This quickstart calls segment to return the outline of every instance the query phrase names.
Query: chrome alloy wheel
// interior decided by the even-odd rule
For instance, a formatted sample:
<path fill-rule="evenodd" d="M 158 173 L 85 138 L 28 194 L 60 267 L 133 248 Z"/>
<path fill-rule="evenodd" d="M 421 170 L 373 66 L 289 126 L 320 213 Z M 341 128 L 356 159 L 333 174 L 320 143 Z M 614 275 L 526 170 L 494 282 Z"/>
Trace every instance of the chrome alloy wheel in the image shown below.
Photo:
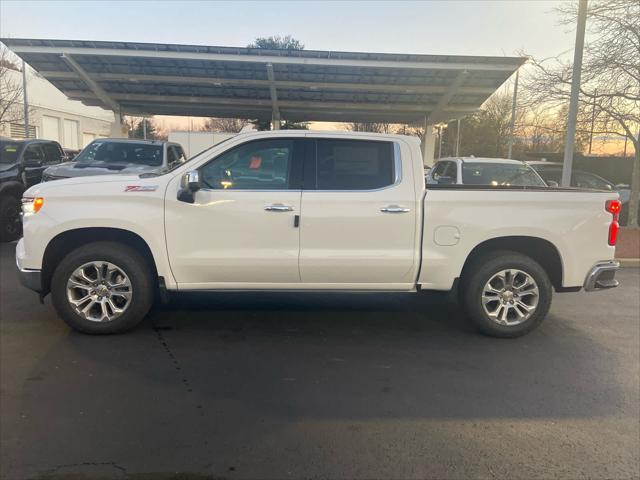
<path fill-rule="evenodd" d="M 89 321 L 102 322 L 110 322 L 122 315 L 130 304 L 133 291 L 130 279 L 120 267 L 105 261 L 94 261 L 82 265 L 73 272 L 67 282 L 67 300 L 77 314 Z"/>
<path fill-rule="evenodd" d="M 539 289 L 534 279 L 526 272 L 516 269 L 508 269 L 495 273 L 484 286 L 482 294 L 482 302 L 485 313 L 495 322 L 501 325 L 510 326 L 518 325 L 529 319 L 537 308 L 539 297 Z"/>

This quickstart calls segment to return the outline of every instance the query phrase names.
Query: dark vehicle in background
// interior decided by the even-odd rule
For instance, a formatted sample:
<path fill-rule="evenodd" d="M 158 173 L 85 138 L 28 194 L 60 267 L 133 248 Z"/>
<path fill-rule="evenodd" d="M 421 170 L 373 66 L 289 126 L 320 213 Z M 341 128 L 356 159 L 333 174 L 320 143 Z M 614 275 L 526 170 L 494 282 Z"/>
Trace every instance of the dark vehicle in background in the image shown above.
<path fill-rule="evenodd" d="M 495 158 L 455 157 L 439 159 L 426 174 L 426 185 L 449 185 L 453 184 L 462 185 L 520 186 L 543 187 L 548 186 L 538 173 L 524 162 L 518 160 Z"/>
<path fill-rule="evenodd" d="M 630 189 L 629 185 L 621 184 L 616 185 L 600 176 L 593 173 L 574 169 L 572 172 L 571 186 L 589 189 L 616 191 L 619 195 L 622 205 L 622 209 L 620 215 L 620 225 L 626 225 L 628 217 L 628 205 L 630 197 Z M 540 174 L 540 175 L 547 183 L 554 182 L 561 185 L 563 164 L 562 163 L 542 161 L 528 161 L 527 163 Z"/>
<path fill-rule="evenodd" d="M 70 161 L 74 160 L 77 155 L 82 151 L 78 149 L 74 149 L 64 148 L 63 150 L 65 154 L 66 158 L 66 161 Z"/>
<path fill-rule="evenodd" d="M 72 161 L 59 164 L 46 169 L 43 175 L 42 182 L 73 177 L 118 174 L 136 175 L 141 174 L 161 174 L 186 161 L 186 157 L 182 148 L 179 144 L 162 141 L 150 140 L 120 139 L 97 139 L 86 146 Z"/>
<path fill-rule="evenodd" d="M 21 235 L 22 231 L 20 215 L 22 194 L 27 188 L 40 182 L 44 170 L 53 165 L 61 163 L 66 157 L 60 145 L 54 141 L 33 139 L 29 140 L 22 140 L 0 139 L 0 241 L 5 242 L 18 239 Z"/>

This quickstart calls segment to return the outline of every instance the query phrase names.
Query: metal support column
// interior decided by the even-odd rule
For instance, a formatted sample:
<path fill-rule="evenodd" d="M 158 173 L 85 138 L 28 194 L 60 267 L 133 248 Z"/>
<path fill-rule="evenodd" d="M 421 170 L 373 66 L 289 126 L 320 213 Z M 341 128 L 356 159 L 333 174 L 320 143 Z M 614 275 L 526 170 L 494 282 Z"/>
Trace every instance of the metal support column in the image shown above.
<path fill-rule="evenodd" d="M 517 101 L 517 97 L 519 78 L 519 70 L 516 70 L 516 74 L 514 86 L 512 105 L 510 125 L 510 132 L 508 146 L 508 153 L 507 158 L 512 159 L 512 151 L 515 138 L 515 125 L 516 117 Z"/>
<path fill-rule="evenodd" d="M 267 72 L 267 76 L 270 83 L 269 85 L 271 101 L 272 101 L 272 130 L 279 130 L 281 126 L 281 121 L 276 87 L 273 66 L 270 62 L 266 66 Z"/>
<path fill-rule="evenodd" d="M 461 129 L 461 120 L 459 119 L 458 118 L 457 123 L 456 139 L 455 156 L 459 156 L 460 139 Z"/>
<path fill-rule="evenodd" d="M 29 129 L 29 107 L 27 89 L 26 64 L 24 60 L 22 62 L 22 69 L 23 91 L 24 117 L 25 138 L 30 138 Z"/>
<path fill-rule="evenodd" d="M 584 44 L 587 9 L 587 0 L 580 0 L 579 4 L 573 67 L 571 91 L 568 117 L 567 122 L 567 132 L 565 142 L 564 159 L 562 177 L 562 187 L 568 187 L 571 183 L 573 158 L 574 150 L 574 144 L 577 120 L 578 100 L 581 78 L 581 72 Z"/>
<path fill-rule="evenodd" d="M 430 167 L 434 164 L 435 146 L 435 142 L 434 127 L 428 116 L 425 116 L 424 125 L 424 136 L 422 140 L 422 145 L 423 163 L 424 167 Z"/>

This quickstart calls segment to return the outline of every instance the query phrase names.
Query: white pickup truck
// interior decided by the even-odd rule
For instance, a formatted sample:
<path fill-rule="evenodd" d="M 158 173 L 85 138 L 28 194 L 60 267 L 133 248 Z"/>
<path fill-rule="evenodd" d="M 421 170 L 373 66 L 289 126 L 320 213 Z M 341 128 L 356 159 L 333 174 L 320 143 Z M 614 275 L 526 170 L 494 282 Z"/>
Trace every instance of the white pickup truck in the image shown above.
<path fill-rule="evenodd" d="M 613 260 L 620 204 L 616 192 L 536 187 L 454 185 L 425 185 L 419 140 L 397 135 L 295 131 L 241 133 L 165 173 L 74 178 L 35 185 L 23 197 L 24 235 L 16 247 L 17 267 L 24 284 L 44 296 L 51 292 L 54 308 L 72 328 L 87 333 L 102 334 L 126 331 L 142 320 L 156 298 L 165 299 L 167 291 L 236 291 L 413 292 L 456 289 L 469 316 L 485 334 L 514 338 L 540 325 L 550 307 L 553 292 L 615 288 L 618 263 Z"/>

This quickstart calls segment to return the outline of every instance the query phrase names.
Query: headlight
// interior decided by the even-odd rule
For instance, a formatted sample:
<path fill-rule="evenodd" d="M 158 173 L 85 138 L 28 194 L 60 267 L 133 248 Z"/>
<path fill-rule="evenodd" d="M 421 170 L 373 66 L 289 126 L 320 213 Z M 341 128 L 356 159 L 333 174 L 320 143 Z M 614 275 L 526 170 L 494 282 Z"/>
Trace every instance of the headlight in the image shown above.
<path fill-rule="evenodd" d="M 37 213 L 41 209 L 44 204 L 44 197 L 22 197 L 22 211 L 24 215 L 33 214 Z"/>

